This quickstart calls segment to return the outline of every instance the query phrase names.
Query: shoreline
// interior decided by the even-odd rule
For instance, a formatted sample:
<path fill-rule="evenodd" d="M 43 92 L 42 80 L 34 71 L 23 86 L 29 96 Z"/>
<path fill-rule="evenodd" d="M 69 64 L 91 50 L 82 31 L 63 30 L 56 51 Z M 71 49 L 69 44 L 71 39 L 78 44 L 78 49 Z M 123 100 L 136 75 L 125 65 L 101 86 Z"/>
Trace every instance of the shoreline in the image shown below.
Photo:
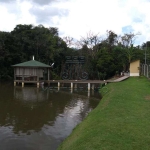
<path fill-rule="evenodd" d="M 150 103 L 150 90 L 149 92 L 150 83 L 147 78 L 143 77 L 131 77 L 125 81 L 114 83 L 110 83 L 106 86 L 109 91 L 105 94 L 96 108 L 91 112 L 88 115 L 79 125 L 77 125 L 70 135 L 66 138 L 58 148 L 58 150 L 87 150 L 112 149 L 121 149 L 125 150 L 134 149 L 138 150 L 143 149 L 149 149 L 150 138 L 149 133 L 150 129 L 149 125 L 150 123 L 149 119 L 150 109 L 149 111 Z"/>

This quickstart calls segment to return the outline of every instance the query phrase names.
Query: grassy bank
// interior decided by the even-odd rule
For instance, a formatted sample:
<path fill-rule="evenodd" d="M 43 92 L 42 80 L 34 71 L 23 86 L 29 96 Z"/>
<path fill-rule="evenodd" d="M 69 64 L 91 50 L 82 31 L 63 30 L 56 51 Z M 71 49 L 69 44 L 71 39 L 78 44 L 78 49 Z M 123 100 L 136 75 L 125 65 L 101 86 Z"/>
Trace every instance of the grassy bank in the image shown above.
<path fill-rule="evenodd" d="M 108 88 L 108 92 L 106 93 L 96 109 L 91 112 L 84 121 L 75 128 L 70 136 L 60 145 L 59 150 L 149 150 L 150 148 L 150 81 L 143 77 L 133 77 L 124 81 L 116 83 L 111 83 L 105 86 Z"/>

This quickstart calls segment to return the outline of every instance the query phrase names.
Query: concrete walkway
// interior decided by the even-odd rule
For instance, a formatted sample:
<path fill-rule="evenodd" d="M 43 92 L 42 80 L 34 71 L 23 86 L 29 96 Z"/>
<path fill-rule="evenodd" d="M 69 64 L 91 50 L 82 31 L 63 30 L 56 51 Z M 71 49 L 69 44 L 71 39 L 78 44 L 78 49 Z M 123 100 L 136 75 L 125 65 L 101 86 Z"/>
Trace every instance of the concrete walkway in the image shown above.
<path fill-rule="evenodd" d="M 124 80 L 130 77 L 129 75 L 124 75 L 126 76 L 123 76 L 115 80 L 107 80 L 107 82 L 119 82 Z"/>

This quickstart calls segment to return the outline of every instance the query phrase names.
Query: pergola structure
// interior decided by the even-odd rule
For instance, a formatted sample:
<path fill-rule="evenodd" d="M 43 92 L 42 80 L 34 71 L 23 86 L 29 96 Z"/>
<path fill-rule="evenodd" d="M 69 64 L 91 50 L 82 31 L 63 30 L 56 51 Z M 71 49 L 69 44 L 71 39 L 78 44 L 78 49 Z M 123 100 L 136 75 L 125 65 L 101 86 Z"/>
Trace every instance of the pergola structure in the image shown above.
<path fill-rule="evenodd" d="M 40 82 L 44 82 L 45 81 L 49 83 L 50 81 L 50 70 L 51 66 L 40 62 L 35 60 L 34 61 L 34 57 L 33 60 L 28 61 L 21 63 L 13 65 L 12 66 L 14 69 L 14 86 L 16 86 L 16 83 L 22 83 L 22 87 L 24 87 L 24 83 L 36 83 L 38 88 L 40 83 Z"/>

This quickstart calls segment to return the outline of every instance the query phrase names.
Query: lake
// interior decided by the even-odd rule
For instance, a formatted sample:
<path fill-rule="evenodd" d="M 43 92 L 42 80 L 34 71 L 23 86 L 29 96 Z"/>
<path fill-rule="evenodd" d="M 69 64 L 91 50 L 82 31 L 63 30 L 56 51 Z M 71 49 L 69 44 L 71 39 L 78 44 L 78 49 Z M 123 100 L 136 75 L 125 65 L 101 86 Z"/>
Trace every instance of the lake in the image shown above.
<path fill-rule="evenodd" d="M 87 114 L 97 106 L 101 98 L 100 92 L 96 92 L 92 91 L 88 93 L 86 89 L 74 89 L 73 91 L 68 88 L 59 88 L 61 89 L 45 87 L 36 88 L 35 86 L 27 85 L 23 88 L 19 86 L 14 87 L 12 83 L 0 83 L 0 149 L 3 150 L 56 150 L 59 145 L 72 131 L 87 115 Z"/>

